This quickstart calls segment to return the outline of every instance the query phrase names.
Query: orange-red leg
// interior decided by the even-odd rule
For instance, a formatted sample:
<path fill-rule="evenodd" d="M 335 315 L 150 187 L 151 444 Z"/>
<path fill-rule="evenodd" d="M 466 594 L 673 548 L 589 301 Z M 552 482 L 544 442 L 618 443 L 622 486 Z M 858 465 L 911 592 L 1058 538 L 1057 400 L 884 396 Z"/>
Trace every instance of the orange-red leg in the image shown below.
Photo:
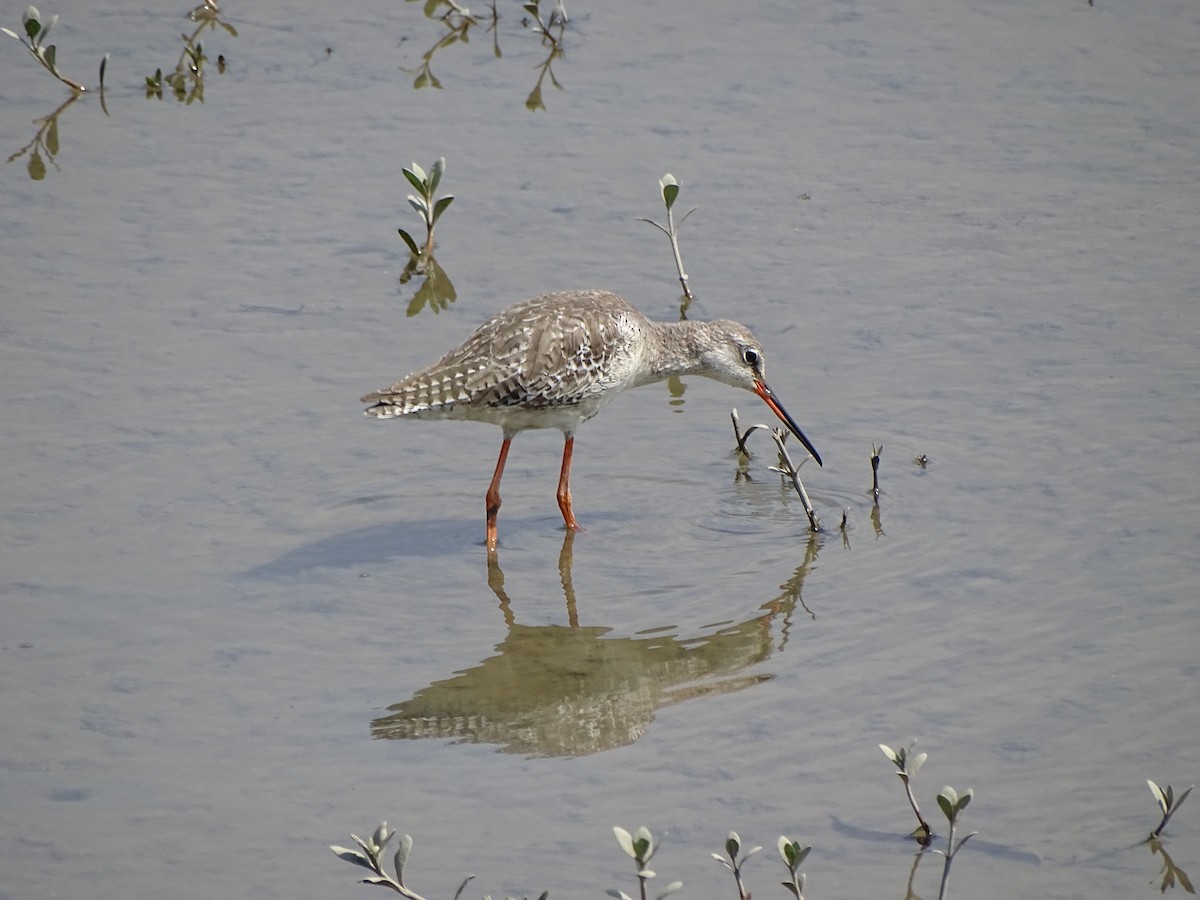
<path fill-rule="evenodd" d="M 496 553 L 498 539 L 496 521 L 501 502 L 499 488 L 511 442 L 511 437 L 505 435 L 499 455 L 494 474 L 486 495 L 486 542 L 488 554 Z"/>
<path fill-rule="evenodd" d="M 560 478 L 557 491 L 557 500 L 564 519 L 565 526 L 569 529 L 576 531 L 582 530 L 574 516 L 572 506 L 572 500 L 569 488 L 569 481 L 574 439 L 573 435 L 568 435 L 565 440 Z"/>

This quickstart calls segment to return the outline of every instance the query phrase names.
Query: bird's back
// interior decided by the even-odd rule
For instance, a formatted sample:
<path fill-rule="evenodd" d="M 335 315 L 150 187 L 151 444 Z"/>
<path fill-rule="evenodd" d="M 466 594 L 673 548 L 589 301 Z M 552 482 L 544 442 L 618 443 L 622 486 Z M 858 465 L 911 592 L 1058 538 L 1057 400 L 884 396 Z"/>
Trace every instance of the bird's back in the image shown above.
<path fill-rule="evenodd" d="M 635 381 L 645 348 L 645 336 L 653 327 L 638 310 L 616 294 L 600 291 L 573 291 L 545 294 L 505 309 L 432 365 L 411 374 L 390 387 L 364 396 L 368 415 L 383 418 L 402 416 L 457 418 L 494 422 L 512 430 L 533 427 L 569 428 L 596 413 L 612 396 Z"/>

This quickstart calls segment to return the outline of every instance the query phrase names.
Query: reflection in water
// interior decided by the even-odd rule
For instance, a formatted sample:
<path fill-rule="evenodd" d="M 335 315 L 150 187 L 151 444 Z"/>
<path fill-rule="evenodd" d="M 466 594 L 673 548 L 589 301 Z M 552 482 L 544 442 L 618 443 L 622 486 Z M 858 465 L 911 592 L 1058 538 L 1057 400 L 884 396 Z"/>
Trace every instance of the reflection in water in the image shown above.
<path fill-rule="evenodd" d="M 406 315 L 411 318 L 427 308 L 436 314 L 445 309 L 457 299 L 457 293 L 451 280 L 434 257 L 431 255 L 418 257 L 412 256 L 399 278 L 401 285 L 407 284 L 414 274 L 424 276 L 423 280 L 409 304 Z"/>
<path fill-rule="evenodd" d="M 816 534 L 809 537 L 805 560 L 782 587 L 781 592 L 742 622 L 724 624 L 708 635 L 685 638 L 661 632 L 623 638 L 606 638 L 610 627 L 580 625 L 571 574 L 573 531 L 566 532 L 559 563 L 569 625 L 530 626 L 517 624 L 498 562 L 488 565 L 488 586 L 497 597 L 509 632 L 492 657 L 417 692 L 412 698 L 389 707 L 390 714 L 372 722 L 372 735 L 388 739 L 449 738 L 465 742 L 497 744 L 502 751 L 533 756 L 581 756 L 633 743 L 646 731 L 657 709 L 688 699 L 743 690 L 771 676 L 737 674 L 773 654 L 773 624 L 779 627 L 778 649 L 782 651 L 790 635 L 793 613 L 798 606 L 812 616 L 799 597 L 803 582 L 819 550 Z"/>
<path fill-rule="evenodd" d="M 1162 868 L 1158 877 L 1160 890 L 1163 894 L 1169 888 L 1174 888 L 1177 884 L 1188 892 L 1194 894 L 1195 890 L 1186 873 L 1176 865 L 1163 846 L 1159 838 L 1153 837 L 1148 842 L 1152 855 L 1160 855 L 1162 859 Z"/>
<path fill-rule="evenodd" d="M 182 34 L 183 48 L 173 70 L 165 75 L 161 68 L 156 70 L 155 75 L 146 77 L 146 98 L 162 99 L 164 83 L 170 88 L 177 101 L 189 105 L 198 100 L 203 103 L 205 64 L 208 58 L 198 37 L 207 29 L 215 31 L 218 25 L 234 38 L 239 34 L 234 26 L 221 19 L 217 0 L 206 0 L 190 11 L 187 17 L 198 25 L 190 35 Z M 222 54 L 219 58 L 218 72 L 225 73 L 225 59 Z"/>
<path fill-rule="evenodd" d="M 28 153 L 27 171 L 30 178 L 36 181 L 44 180 L 46 173 L 46 159 L 58 171 L 59 167 L 55 159 L 59 151 L 58 117 L 80 98 L 81 94 L 75 93 L 50 114 L 33 122 L 38 128 L 34 138 L 25 146 L 8 157 L 7 162 L 13 162 Z M 44 152 L 45 160 L 41 157 Z"/>
<path fill-rule="evenodd" d="M 447 0 L 431 0 L 423 5 L 424 16 L 438 22 L 446 29 L 429 49 L 422 54 L 420 64 L 415 69 L 401 69 L 414 75 L 413 89 L 429 87 L 440 89 L 443 85 L 432 70 L 433 58 L 440 50 L 458 44 L 470 44 L 469 35 L 472 28 L 483 27 L 482 20 L 458 4 Z M 554 61 L 563 56 L 563 37 L 568 20 L 560 0 L 546 22 L 542 17 L 538 0 L 533 0 L 522 7 L 527 15 L 522 20 L 521 25 L 539 36 L 547 54 L 538 68 L 537 79 L 525 102 L 526 108 L 533 111 L 546 109 L 542 96 L 542 88 L 547 76 L 554 87 L 563 90 L 552 69 Z M 499 41 L 499 17 L 495 4 L 491 4 L 490 23 L 485 29 L 493 35 L 492 54 L 497 59 L 502 57 Z"/>

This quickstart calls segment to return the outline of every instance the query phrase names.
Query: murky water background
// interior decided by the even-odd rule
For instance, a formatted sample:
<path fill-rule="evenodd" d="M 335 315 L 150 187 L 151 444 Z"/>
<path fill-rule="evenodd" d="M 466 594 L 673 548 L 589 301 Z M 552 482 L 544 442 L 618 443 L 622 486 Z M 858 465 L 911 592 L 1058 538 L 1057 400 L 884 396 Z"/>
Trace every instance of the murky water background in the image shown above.
<path fill-rule="evenodd" d="M 432 57 L 442 88 L 413 91 L 414 67 L 445 31 L 410 4 L 224 6 L 239 35 L 211 32 L 204 103 L 145 100 L 143 77 L 174 66 L 186 10 L 59 5 L 58 64 L 83 81 L 109 51 L 107 117 L 92 96 L 63 109 L 44 181 L 28 178 L 28 152 L 3 166 L 0 461 L 0 896 L 360 897 L 355 872 L 324 849 L 385 819 L 417 838 L 410 884 L 429 897 L 447 895 L 472 871 L 482 893 L 582 896 L 634 883 L 609 826 L 670 832 L 654 868 L 693 896 L 733 896 L 709 855 L 732 829 L 771 848 L 780 832 L 815 846 L 807 865 L 810 897 L 902 896 L 913 863 L 904 795 L 876 745 L 918 738 L 931 757 L 915 783 L 928 816 L 942 784 L 977 791 L 965 824 L 981 834 L 955 862 L 952 896 L 1123 897 L 1159 895 L 1160 859 L 1136 843 L 1158 820 L 1145 778 L 1186 788 L 1200 773 L 1196 653 L 1200 332 L 1197 222 L 1200 12 L 1190 3 L 1098 3 L 658 4 L 617 9 L 576 3 L 539 112 L 525 108 L 547 54 L 504 4 L 496 43 L 481 31 Z M 496 429 L 471 424 L 366 422 L 355 398 L 430 360 L 503 305 L 548 289 L 605 286 L 661 319 L 678 315 L 669 245 L 637 216 L 661 218 L 656 179 L 669 170 L 683 181 L 683 255 L 699 298 L 690 315 L 742 319 L 766 341 L 772 383 L 827 460 L 803 472 L 826 532 L 810 539 L 800 504 L 773 477 L 767 441 L 740 481 L 727 413 L 769 419 L 755 397 L 691 378 L 681 404 L 661 385 L 634 392 L 580 431 L 575 458 L 575 508 L 587 530 L 565 546 L 553 495 L 562 438 L 527 432 L 515 443 L 505 480 L 500 573 L 484 566 L 482 497 L 500 442 Z M 438 257 L 459 296 L 445 311 L 405 316 L 417 283 L 398 284 L 405 257 L 394 229 L 415 225 L 400 167 L 446 155 L 455 203 L 440 224 Z M 0 150 L 16 155 L 69 94 L 6 37 L 0 43 Z M 1197 809 L 1182 808 L 1166 846 L 1177 866 L 1198 874 Z M 773 850 L 747 870 L 755 894 L 778 890 Z M 878 525 L 869 499 L 871 442 L 884 444 Z M 936 894 L 937 858 L 924 859 L 915 879 L 921 895 Z"/>

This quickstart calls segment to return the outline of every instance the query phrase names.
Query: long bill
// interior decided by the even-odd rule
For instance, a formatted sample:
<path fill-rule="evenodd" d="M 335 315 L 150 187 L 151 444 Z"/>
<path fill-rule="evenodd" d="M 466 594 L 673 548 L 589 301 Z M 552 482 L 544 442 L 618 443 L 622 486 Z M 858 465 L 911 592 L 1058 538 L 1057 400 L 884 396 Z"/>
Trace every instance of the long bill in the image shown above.
<path fill-rule="evenodd" d="M 819 466 L 824 466 L 818 452 L 776 397 L 773 391 L 764 381 L 755 380 L 755 392 L 787 427 L 792 434 L 799 440 L 808 451 Z"/>

